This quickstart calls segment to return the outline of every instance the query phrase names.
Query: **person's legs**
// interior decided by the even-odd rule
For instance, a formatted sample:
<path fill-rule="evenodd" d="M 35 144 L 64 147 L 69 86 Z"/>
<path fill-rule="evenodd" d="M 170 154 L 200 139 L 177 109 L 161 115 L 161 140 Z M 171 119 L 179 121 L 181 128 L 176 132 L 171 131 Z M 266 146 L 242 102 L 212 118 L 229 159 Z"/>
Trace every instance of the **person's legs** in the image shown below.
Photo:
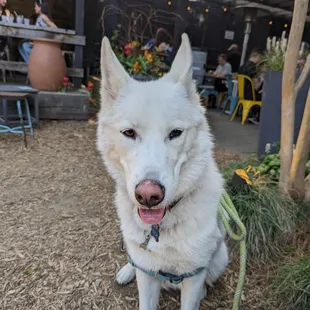
<path fill-rule="evenodd" d="M 22 42 L 19 46 L 19 52 L 22 57 L 27 64 L 28 64 L 29 60 L 29 57 L 32 49 L 32 45 L 29 42 L 25 41 L 27 42 Z"/>
<path fill-rule="evenodd" d="M 225 92 L 227 91 L 227 87 L 226 86 L 223 82 L 225 80 L 216 78 L 214 81 L 214 88 L 217 92 L 221 93 L 219 92 Z"/>

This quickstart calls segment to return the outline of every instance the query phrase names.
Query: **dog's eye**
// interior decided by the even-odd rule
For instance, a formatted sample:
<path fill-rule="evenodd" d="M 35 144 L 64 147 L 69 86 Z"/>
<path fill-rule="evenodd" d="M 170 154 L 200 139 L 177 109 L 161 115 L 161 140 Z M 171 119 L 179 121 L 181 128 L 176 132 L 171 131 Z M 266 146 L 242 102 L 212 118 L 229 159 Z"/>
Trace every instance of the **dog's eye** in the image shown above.
<path fill-rule="evenodd" d="M 127 129 L 123 131 L 121 131 L 122 134 L 127 137 L 132 139 L 136 139 L 136 132 L 132 129 Z"/>
<path fill-rule="evenodd" d="M 181 135 L 183 131 L 184 130 L 179 129 L 175 129 L 171 131 L 169 135 L 169 139 L 171 140 L 180 136 L 181 136 Z"/>

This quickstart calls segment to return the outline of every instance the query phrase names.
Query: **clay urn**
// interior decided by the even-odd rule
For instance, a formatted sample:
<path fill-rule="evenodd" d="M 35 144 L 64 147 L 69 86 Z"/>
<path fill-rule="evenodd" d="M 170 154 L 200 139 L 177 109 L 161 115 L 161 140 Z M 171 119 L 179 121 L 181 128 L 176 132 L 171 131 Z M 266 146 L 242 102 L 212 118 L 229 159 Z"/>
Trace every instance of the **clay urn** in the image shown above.
<path fill-rule="evenodd" d="M 66 73 L 66 66 L 64 58 L 60 46 L 61 42 L 55 40 L 39 38 L 35 38 L 33 41 L 34 45 L 29 58 L 28 71 L 30 81 L 32 87 L 42 91 L 59 91 Z"/>

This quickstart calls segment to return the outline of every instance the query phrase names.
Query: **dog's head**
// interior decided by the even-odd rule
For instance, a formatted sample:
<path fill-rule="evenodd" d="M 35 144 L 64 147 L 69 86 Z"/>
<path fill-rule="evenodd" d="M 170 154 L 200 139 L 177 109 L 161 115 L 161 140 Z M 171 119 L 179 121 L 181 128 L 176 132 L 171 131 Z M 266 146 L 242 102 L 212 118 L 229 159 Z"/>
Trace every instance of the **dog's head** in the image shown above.
<path fill-rule="evenodd" d="M 184 34 L 182 38 L 182 43 L 171 68 L 170 72 L 159 80 L 148 82 L 137 82 L 130 77 L 120 64 L 112 50 L 108 39 L 104 38 L 102 43 L 101 60 L 102 83 L 101 96 L 101 109 L 98 122 L 98 148 L 102 154 L 108 170 L 118 184 L 128 195 L 143 221 L 150 224 L 155 224 L 161 221 L 165 213 L 166 208 L 172 205 L 182 197 L 200 186 L 202 178 L 207 172 L 209 163 L 213 164 L 212 153 L 212 143 L 205 117 L 192 77 L 192 51 L 188 37 Z"/>

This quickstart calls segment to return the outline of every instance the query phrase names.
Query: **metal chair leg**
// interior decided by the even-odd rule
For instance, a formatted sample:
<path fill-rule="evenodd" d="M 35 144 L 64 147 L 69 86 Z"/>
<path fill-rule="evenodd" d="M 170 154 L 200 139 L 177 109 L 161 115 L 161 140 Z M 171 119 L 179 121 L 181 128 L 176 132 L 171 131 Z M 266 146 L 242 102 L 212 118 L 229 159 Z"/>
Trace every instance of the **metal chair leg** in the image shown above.
<path fill-rule="evenodd" d="M 20 100 L 17 100 L 17 104 L 18 114 L 20 119 L 20 123 L 22 128 L 24 139 L 25 146 L 27 149 L 27 140 L 24 124 L 22 111 L 21 104 Z"/>
<path fill-rule="evenodd" d="M 28 101 L 27 99 L 24 99 L 25 106 L 26 110 L 26 114 L 28 122 L 28 124 L 30 128 L 30 134 L 33 138 L 34 136 L 32 121 L 31 117 L 30 112 Z"/>

